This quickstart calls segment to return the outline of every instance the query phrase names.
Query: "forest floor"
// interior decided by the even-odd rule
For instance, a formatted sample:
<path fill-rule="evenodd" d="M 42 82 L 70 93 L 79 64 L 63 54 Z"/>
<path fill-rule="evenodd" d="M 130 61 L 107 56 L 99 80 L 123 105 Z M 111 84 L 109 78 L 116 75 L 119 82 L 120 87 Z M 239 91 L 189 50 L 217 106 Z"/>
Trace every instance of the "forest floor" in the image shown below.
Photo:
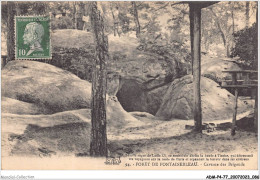
<path fill-rule="evenodd" d="M 108 147 L 110 156 L 124 156 L 128 154 L 146 154 L 151 153 L 180 154 L 186 154 L 199 152 L 202 153 L 232 153 L 236 152 L 245 153 L 257 153 L 257 134 L 253 130 L 253 124 L 252 111 L 247 112 L 239 115 L 237 123 L 238 127 L 235 137 L 230 135 L 231 119 L 209 122 L 222 125 L 211 133 L 204 130 L 202 134 L 197 134 L 185 128 L 186 124 L 191 126 L 195 123 L 191 120 L 180 120 L 176 119 L 169 121 L 164 121 L 147 116 L 145 114 L 133 115 L 139 120 L 135 122 L 129 122 L 120 128 L 108 127 L 107 133 L 108 135 Z M 3 121 L 2 127 L 6 127 L 2 135 L 2 150 L 4 156 L 12 155 L 37 157 L 38 156 L 89 156 L 88 152 L 90 140 L 90 120 L 86 116 L 85 110 L 74 110 L 55 114 L 48 116 L 48 121 L 52 120 L 56 120 L 58 116 L 68 117 L 66 124 L 43 127 L 31 125 L 27 126 L 23 134 L 8 134 L 8 125 L 12 124 L 13 131 L 14 125 L 11 120 L 16 118 L 11 115 Z M 43 125 L 45 117 L 36 116 L 34 121 L 42 121 Z M 27 115 L 26 121 L 32 118 Z M 19 128 L 17 123 L 15 128 Z M 241 116 L 245 118 L 240 119 Z M 80 117 L 81 121 L 77 118 Z"/>
<path fill-rule="evenodd" d="M 249 111 L 240 115 L 240 117 L 247 116 L 237 121 L 238 128 L 235 136 L 230 136 L 231 119 L 212 121 L 209 122 L 220 126 L 212 132 L 208 132 L 204 129 L 202 134 L 195 133 L 191 130 L 185 128 L 186 125 L 194 125 L 194 122 L 190 120 L 178 120 L 176 119 L 171 121 L 151 120 L 143 117 L 139 120 L 147 123 L 144 125 L 133 127 L 126 127 L 117 131 L 112 133 L 108 132 L 111 151 L 118 155 L 133 154 L 163 153 L 168 154 L 187 154 L 199 152 L 202 153 L 232 153 L 236 152 L 245 153 L 252 153 L 257 152 L 257 135 L 253 129 L 253 123 L 252 112 Z M 206 121 L 202 123 L 207 123 Z"/>

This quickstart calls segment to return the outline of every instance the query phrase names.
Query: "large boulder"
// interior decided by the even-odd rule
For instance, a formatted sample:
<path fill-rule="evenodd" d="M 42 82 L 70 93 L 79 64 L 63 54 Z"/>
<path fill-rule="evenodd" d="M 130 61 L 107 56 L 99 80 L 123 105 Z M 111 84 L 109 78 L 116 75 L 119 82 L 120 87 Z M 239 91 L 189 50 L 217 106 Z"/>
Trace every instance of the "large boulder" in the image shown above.
<path fill-rule="evenodd" d="M 203 76 L 210 78 L 215 81 L 217 82 L 221 82 L 223 80 L 230 80 L 232 79 L 231 74 L 222 72 L 222 71 L 233 70 L 241 70 L 241 69 L 235 60 L 229 59 L 225 59 L 211 58 L 213 59 L 202 60 L 201 72 Z"/>
<path fill-rule="evenodd" d="M 2 114 L 2 138 L 3 156 L 17 155 L 38 156 L 51 156 L 56 154 L 71 155 L 88 155 L 89 149 L 91 130 L 91 109 L 84 109 L 68 111 L 45 115 L 46 114 L 37 114 L 29 115 L 25 113 L 35 113 L 32 111 L 36 107 L 30 103 L 26 104 L 17 100 L 10 100 L 10 98 L 4 98 L 9 102 L 14 102 L 11 104 L 20 104 L 25 105 L 26 109 L 19 112 L 20 108 L 11 108 L 11 106 L 7 106 Z M 143 125 L 145 124 L 143 122 L 138 120 L 123 109 L 115 96 L 113 97 L 108 96 L 107 101 L 107 128 L 108 136 L 110 136 L 128 125 L 132 127 Z"/>
<path fill-rule="evenodd" d="M 202 76 L 209 78 L 220 84 L 225 80 L 229 80 L 224 82 L 226 84 L 232 84 L 232 74 L 230 73 L 222 72 L 225 71 L 235 70 L 238 71 L 243 69 L 239 66 L 239 61 L 235 59 L 229 58 L 205 58 L 204 56 L 204 60 L 202 57 L 202 63 L 201 70 Z M 251 89 L 239 89 L 239 94 L 243 96 L 252 96 L 252 94 Z M 241 80 L 244 79 L 243 75 L 241 74 L 237 74 L 237 78 Z M 234 94 L 234 90 L 231 88 L 226 89 L 233 94 Z"/>
<path fill-rule="evenodd" d="M 30 115 L 43 114 L 49 114 L 50 112 L 50 110 L 45 108 L 46 107 L 40 107 L 35 104 L 30 103 L 21 101 L 15 99 L 4 97 L 2 97 L 1 100 L 1 113 L 19 114 L 26 114 Z"/>
<path fill-rule="evenodd" d="M 4 113 L 2 110 L 2 144 L 3 156 L 17 155 L 38 156 L 49 156 L 57 154 L 70 155 L 88 155 L 89 149 L 91 130 L 91 109 L 83 109 L 61 112 L 53 114 L 34 114 L 38 112 L 35 105 L 4 97 L 5 102 L 1 104 L 4 109 Z M 115 96 L 113 97 L 108 96 L 107 101 L 107 130 L 109 136 L 128 125 L 132 127 L 143 125 L 144 123 L 138 120 L 123 109 Z M 21 109 L 20 105 L 24 105 L 26 109 Z M 12 102 L 10 106 L 6 104 L 8 102 Z M 19 105 L 17 107 L 12 107 L 11 105 Z"/>
<path fill-rule="evenodd" d="M 91 101 L 91 83 L 80 79 L 71 73 L 48 64 L 34 61 L 10 61 L 2 71 L 2 101 L 1 105 L 2 111 L 1 117 L 2 121 L 2 137 L 3 156 L 15 155 L 50 156 L 54 154 L 63 154 L 78 155 L 88 153 L 90 141 L 91 115 L 90 105 Z M 107 96 L 107 120 L 108 134 L 129 124 L 136 125 L 142 123 L 123 109 L 116 96 Z"/>
<path fill-rule="evenodd" d="M 164 91 L 160 92 L 156 87 L 161 86 L 166 82 L 170 82 L 180 75 L 176 67 L 175 61 L 153 53 L 143 52 L 137 48 L 139 44 L 138 39 L 134 36 L 123 35 L 119 37 L 111 35 L 108 36 L 109 46 L 109 60 L 107 65 L 108 75 L 108 94 L 112 96 L 116 95 L 120 89 L 120 86 L 130 79 L 133 82 L 139 84 L 146 89 L 157 89 L 148 93 L 145 91 L 139 95 L 143 97 L 140 99 L 149 99 L 140 102 L 138 106 L 134 107 L 133 111 L 146 111 L 155 114 L 160 106 L 157 101 L 161 101 L 161 95 Z M 86 80 L 91 81 L 92 61 L 94 58 L 94 49 L 95 51 L 93 36 L 90 32 L 70 29 L 65 29 L 63 30 L 55 30 L 52 35 L 53 55 L 53 59 L 50 63 L 63 69 L 65 69 Z M 118 98 L 121 104 L 126 102 L 121 102 L 122 96 L 126 96 L 131 100 L 130 93 L 122 94 L 122 90 Z M 152 101 L 154 99 L 150 97 L 156 94 L 156 97 L 160 97 L 159 100 Z M 132 102 L 128 103 L 128 105 L 132 110 Z M 123 106 L 126 110 L 130 109 L 124 105 Z"/>
<path fill-rule="evenodd" d="M 146 53 L 142 51 L 137 49 L 139 43 L 137 38 L 132 36 L 123 35 L 119 37 L 116 37 L 112 35 L 108 35 L 109 50 L 109 54 L 108 71 L 119 72 L 121 76 L 130 76 L 142 78 L 145 81 L 149 80 L 155 77 L 165 78 L 166 76 L 170 76 L 174 77 L 179 76 L 175 66 L 175 62 L 167 59 L 161 56 L 151 53 Z M 53 61 L 49 62 L 54 65 L 69 70 L 78 75 L 83 79 L 91 80 L 90 73 L 92 66 L 92 61 L 94 57 L 95 47 L 92 33 L 85 31 L 69 29 L 64 29 L 62 30 L 55 30 L 52 35 L 53 57 Z"/>
<path fill-rule="evenodd" d="M 73 110 L 90 108 L 91 100 L 91 84 L 88 82 L 80 79 L 71 73 L 45 63 L 30 61 L 10 61 L 2 71 L 2 113 L 6 113 L 23 115 L 49 114 L 66 111 Z M 111 124 L 118 125 L 124 124 L 126 122 L 131 121 L 135 121 L 136 119 L 126 112 L 122 107 L 116 96 L 108 95 L 107 98 L 107 111 L 108 121 L 111 121 Z"/>
<path fill-rule="evenodd" d="M 188 75 L 176 80 L 172 82 L 163 98 L 162 104 L 160 108 L 156 114 L 157 117 L 160 117 L 168 120 L 173 118 L 184 119 L 193 119 L 193 97 L 194 99 L 192 76 Z M 210 79 L 203 77 L 201 79 L 201 87 L 202 109 L 202 116 L 204 120 L 221 120 L 231 118 L 233 113 L 234 96 L 226 90 L 219 87 L 217 83 Z M 242 101 L 238 100 L 238 113 L 244 112 L 248 110 L 248 106 Z"/>
<path fill-rule="evenodd" d="M 89 151 L 90 138 L 90 133 L 91 123 L 89 118 L 90 110 L 86 109 L 79 110 L 75 110 L 57 113 L 49 115 L 24 115 L 18 114 L 2 113 L 2 150 L 3 156 L 17 155 L 25 156 L 50 156 L 56 154 L 67 154 L 74 155 L 78 153 L 83 153 Z"/>
<path fill-rule="evenodd" d="M 43 108 L 42 113 L 52 113 L 75 109 L 86 108 L 90 108 L 91 98 L 91 84 L 66 71 L 45 63 L 38 62 L 32 61 L 12 61 L 7 64 L 2 71 L 2 97 L 6 97 L 33 104 L 37 106 L 37 108 Z"/>
<path fill-rule="evenodd" d="M 52 34 L 52 61 L 49 61 L 49 63 L 56 66 L 69 71 L 81 78 L 86 80 L 91 81 L 92 66 L 95 53 L 95 47 L 92 34 L 88 32 L 79 30 L 67 29 L 60 30 L 54 30 Z"/>
<path fill-rule="evenodd" d="M 106 107 L 107 116 L 108 128 L 114 128 L 119 129 L 126 125 L 130 123 L 133 124 L 140 124 L 139 120 L 138 120 L 133 116 L 131 114 L 124 110 L 117 98 L 116 96 L 108 96 L 107 99 L 107 109 Z"/>

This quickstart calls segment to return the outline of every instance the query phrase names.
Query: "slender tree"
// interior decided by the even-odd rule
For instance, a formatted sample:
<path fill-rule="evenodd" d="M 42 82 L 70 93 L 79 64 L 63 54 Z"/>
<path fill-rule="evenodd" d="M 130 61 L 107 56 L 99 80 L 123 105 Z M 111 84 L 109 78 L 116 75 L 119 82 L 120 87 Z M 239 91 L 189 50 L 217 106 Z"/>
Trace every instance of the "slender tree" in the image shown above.
<path fill-rule="evenodd" d="M 77 29 L 77 17 L 76 6 L 76 2 L 72 2 L 73 8 L 73 23 L 74 29 Z"/>
<path fill-rule="evenodd" d="M 140 33 L 141 29 L 140 26 L 140 22 L 139 21 L 137 8 L 136 3 L 135 1 L 132 1 L 132 5 L 134 18 L 136 29 L 136 36 L 138 37 Z"/>
<path fill-rule="evenodd" d="M 249 25 L 249 8 L 250 2 L 248 1 L 246 1 L 246 13 L 245 11 L 246 19 L 246 26 L 248 29 Z"/>
<path fill-rule="evenodd" d="M 106 35 L 105 37 L 104 30 L 104 24 L 103 17 L 97 7 L 97 2 L 91 2 L 91 23 L 94 36 L 94 39 L 96 47 L 96 57 L 93 63 L 92 86 L 92 100 L 91 109 L 92 107 L 91 116 L 92 129 L 91 132 L 90 155 L 93 156 L 107 156 L 107 146 L 106 123 L 106 67 L 106 63 L 108 59 L 108 39 Z"/>
<path fill-rule="evenodd" d="M 234 3 L 230 2 L 231 8 L 231 12 L 232 26 L 232 34 L 231 47 L 233 50 L 234 46 L 234 40 L 235 26 L 234 11 Z"/>
<path fill-rule="evenodd" d="M 229 28 L 225 27 L 223 27 L 222 23 L 220 22 L 220 18 L 222 17 L 218 17 L 216 13 L 211 9 L 209 10 L 213 13 L 212 14 L 215 18 L 215 22 L 219 32 L 223 41 L 224 47 L 225 45 L 226 52 L 226 56 L 229 57 L 230 57 L 230 37 L 231 35 L 229 31 L 230 31 L 231 26 L 227 27 Z M 223 29 L 225 28 L 227 29 Z"/>
<path fill-rule="evenodd" d="M 77 20 L 76 18 L 77 29 L 79 30 L 83 30 L 84 22 L 82 19 L 82 18 L 84 14 L 85 9 L 85 5 L 84 2 L 77 2 L 76 7 L 77 7 L 76 9 L 77 13 L 76 16 Z"/>
<path fill-rule="evenodd" d="M 194 106 L 193 104 L 195 131 L 201 133 L 202 131 L 202 119 L 201 98 L 200 84 L 201 72 L 201 8 L 192 3 L 189 4 L 190 8 L 190 27 L 191 47 L 192 60 L 193 78 L 194 98 Z"/>
<path fill-rule="evenodd" d="M 254 126 L 257 133 L 258 129 L 258 86 L 255 91 L 256 95 L 255 100 L 254 115 Z M 257 5 L 256 12 L 256 32 L 258 32 L 258 7 Z M 256 61 L 255 65 L 258 66 L 258 53 L 255 54 L 256 58 L 255 56 L 255 63 Z M 258 47 L 256 42 L 255 51 L 256 53 L 257 51 Z M 258 36 L 257 39 L 258 41 Z"/>
<path fill-rule="evenodd" d="M 16 7 L 15 2 L 9 1 L 7 3 L 7 14 L 8 12 L 7 26 L 8 30 L 7 31 L 7 55 L 8 57 L 7 62 L 15 59 L 15 40 L 14 36 L 15 36 L 14 18 L 16 13 L 15 9 Z"/>
<path fill-rule="evenodd" d="M 112 14 L 113 22 L 113 26 L 114 36 L 116 36 L 116 28 L 115 17 L 113 11 L 112 2 L 110 2 L 110 9 Z"/>

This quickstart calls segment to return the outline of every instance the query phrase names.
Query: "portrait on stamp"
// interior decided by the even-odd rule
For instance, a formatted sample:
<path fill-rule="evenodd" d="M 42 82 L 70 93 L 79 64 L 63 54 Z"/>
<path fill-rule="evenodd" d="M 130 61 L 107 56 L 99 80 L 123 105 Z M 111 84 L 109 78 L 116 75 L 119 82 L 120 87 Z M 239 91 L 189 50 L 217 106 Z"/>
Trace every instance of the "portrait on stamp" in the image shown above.
<path fill-rule="evenodd" d="M 27 52 L 26 56 L 28 56 L 34 52 L 37 51 L 43 52 L 43 48 L 41 46 L 42 37 L 44 34 L 44 29 L 42 25 L 36 22 L 32 22 L 32 23 L 27 24 L 25 28 L 23 37 L 24 43 L 24 44 L 28 44 L 30 47 L 29 51 Z"/>

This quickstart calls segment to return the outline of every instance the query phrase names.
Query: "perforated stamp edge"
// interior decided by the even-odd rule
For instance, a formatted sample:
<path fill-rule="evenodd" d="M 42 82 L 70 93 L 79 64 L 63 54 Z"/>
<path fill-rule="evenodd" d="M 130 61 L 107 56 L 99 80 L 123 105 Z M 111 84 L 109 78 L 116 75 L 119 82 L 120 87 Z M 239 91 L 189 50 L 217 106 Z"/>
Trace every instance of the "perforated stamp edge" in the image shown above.
<path fill-rule="evenodd" d="M 15 46 L 15 60 L 33 60 L 31 61 L 36 60 L 52 60 L 52 49 L 51 38 L 52 40 L 51 35 L 52 37 L 51 28 L 51 16 L 49 15 L 20 15 L 18 16 L 14 16 L 14 28 L 15 32 L 14 30 Z M 36 57 L 30 58 L 18 58 L 17 53 L 17 37 L 18 39 L 16 29 L 17 29 L 16 26 L 16 18 L 18 18 L 19 17 L 29 17 L 27 18 L 33 17 L 31 18 L 40 17 L 49 17 L 49 44 L 50 42 L 49 47 L 49 51 L 50 57 L 40 57 L 34 58 Z"/>

